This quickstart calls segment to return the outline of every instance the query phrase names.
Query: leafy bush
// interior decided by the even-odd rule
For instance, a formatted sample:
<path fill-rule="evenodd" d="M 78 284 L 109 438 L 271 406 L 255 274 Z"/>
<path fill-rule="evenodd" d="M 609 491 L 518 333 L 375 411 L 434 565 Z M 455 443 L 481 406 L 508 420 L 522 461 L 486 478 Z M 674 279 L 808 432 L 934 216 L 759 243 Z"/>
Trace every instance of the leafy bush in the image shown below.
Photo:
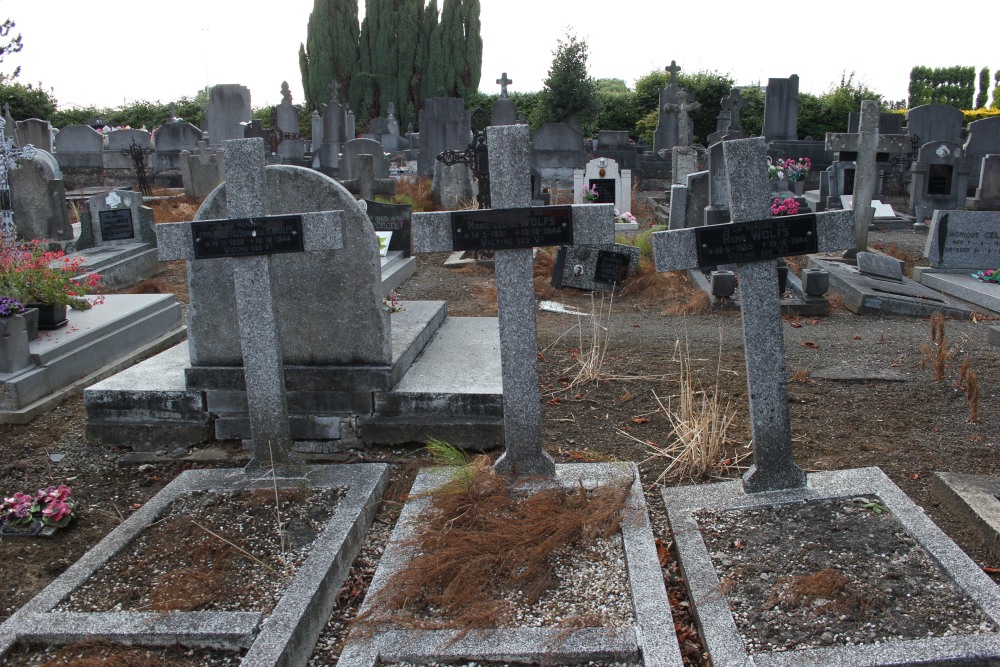
<path fill-rule="evenodd" d="M 16 120 L 24 120 L 30 118 L 49 119 L 56 109 L 57 100 L 53 97 L 51 91 L 46 91 L 40 82 L 36 87 L 31 84 L 23 84 L 16 82 L 0 83 L 0 103 L 5 103 L 10 105 L 11 116 Z"/>

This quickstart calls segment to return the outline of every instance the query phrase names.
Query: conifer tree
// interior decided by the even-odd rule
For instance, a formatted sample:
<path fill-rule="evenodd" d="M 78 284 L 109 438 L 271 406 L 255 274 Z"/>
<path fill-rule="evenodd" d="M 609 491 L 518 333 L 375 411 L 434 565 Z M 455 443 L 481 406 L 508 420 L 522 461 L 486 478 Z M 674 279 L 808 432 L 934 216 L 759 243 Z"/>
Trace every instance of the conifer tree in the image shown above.
<path fill-rule="evenodd" d="M 557 40 L 557 47 L 553 54 L 554 58 L 543 86 L 539 108 L 539 122 L 565 122 L 577 119 L 582 125 L 597 109 L 596 82 L 589 75 L 587 65 L 589 50 L 586 40 L 578 38 L 568 30 L 563 39 Z"/>
<path fill-rule="evenodd" d="M 314 5 L 308 21 L 306 44 L 300 44 L 299 61 L 307 108 L 316 109 L 330 100 L 330 84 L 336 78 L 341 90 L 341 102 L 350 94 L 353 70 L 357 67 L 359 34 L 357 0 L 314 0 Z"/>
<path fill-rule="evenodd" d="M 978 92 L 976 99 L 975 106 L 977 109 L 986 107 L 989 97 L 990 71 L 988 67 L 984 67 L 979 71 Z"/>

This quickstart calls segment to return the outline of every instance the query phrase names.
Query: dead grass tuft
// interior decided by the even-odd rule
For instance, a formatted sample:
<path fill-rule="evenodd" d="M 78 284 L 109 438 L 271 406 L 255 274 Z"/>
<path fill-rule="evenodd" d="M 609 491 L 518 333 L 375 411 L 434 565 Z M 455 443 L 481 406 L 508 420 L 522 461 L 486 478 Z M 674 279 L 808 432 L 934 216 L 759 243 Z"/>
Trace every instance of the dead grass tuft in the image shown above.
<path fill-rule="evenodd" d="M 838 292 L 831 291 L 826 293 L 825 298 L 826 296 L 828 307 L 828 312 L 844 309 L 844 300 L 843 295 Z"/>
<path fill-rule="evenodd" d="M 555 262 L 554 249 L 546 248 L 537 248 L 533 263 L 534 291 L 536 299 L 551 299 L 556 296 L 557 291 L 552 285 L 552 273 Z"/>
<path fill-rule="evenodd" d="M 966 395 L 969 408 L 969 412 L 968 423 L 980 423 L 979 408 L 979 400 L 980 392 L 976 372 L 970 369 L 966 376 Z"/>
<path fill-rule="evenodd" d="M 786 608 L 817 608 L 822 611 L 829 611 L 840 614 L 860 615 L 865 613 L 871 606 L 855 585 L 844 575 L 831 567 L 809 575 L 800 575 L 778 578 L 765 605 L 769 609 L 780 605 Z"/>
<path fill-rule="evenodd" d="M 432 196 L 432 184 L 431 179 L 416 175 L 409 175 L 396 181 L 396 194 L 391 196 L 377 196 L 376 200 L 388 203 L 410 205 L 415 212 L 421 212 L 434 211 L 439 209 Z"/>
<path fill-rule="evenodd" d="M 809 382 L 809 376 L 807 371 L 803 368 L 798 368 L 795 372 L 791 377 L 789 381 L 795 383 L 805 383 Z"/>
<path fill-rule="evenodd" d="M 931 338 L 931 342 L 938 342 L 939 338 L 943 340 L 944 334 L 944 316 L 940 311 L 936 311 L 930 316 Z"/>
<path fill-rule="evenodd" d="M 596 538 L 611 536 L 619 530 L 628 487 L 601 486 L 593 492 L 547 488 L 523 498 L 489 466 L 473 463 L 471 481 L 458 492 L 434 493 L 420 518 L 421 532 L 405 545 L 416 555 L 405 568 L 395 574 L 374 599 L 371 609 L 359 618 L 358 629 L 364 634 L 374 631 L 379 624 L 389 622 L 406 627 L 430 629 L 460 629 L 464 633 L 476 628 L 498 627 L 511 619 L 514 602 L 534 603 L 553 583 L 550 556 L 563 545 L 584 544 Z"/>
<path fill-rule="evenodd" d="M 663 413 L 669 420 L 673 428 L 674 441 L 664 447 L 650 441 L 642 441 L 653 452 L 643 463 L 659 458 L 667 459 L 669 463 L 656 479 L 656 484 L 671 476 L 678 479 L 690 479 L 696 481 L 713 472 L 738 465 L 739 460 L 724 457 L 725 445 L 729 442 L 728 433 L 736 418 L 736 412 L 731 407 L 731 401 L 723 401 L 719 379 L 722 368 L 716 368 L 716 382 L 710 393 L 703 389 L 696 389 L 689 347 L 678 340 L 675 347 L 675 358 L 680 365 L 679 384 L 679 394 L 668 398 L 666 406 L 654 392 L 654 397 Z M 720 329 L 719 365 L 721 360 L 722 333 Z"/>
<path fill-rule="evenodd" d="M 474 298 L 481 302 L 486 312 L 495 315 L 498 311 L 498 295 L 496 286 L 477 286 L 473 288 L 472 294 Z"/>
<path fill-rule="evenodd" d="M 708 312 L 710 308 L 710 301 L 705 293 L 693 284 L 686 272 L 676 272 L 656 273 L 650 262 L 640 261 L 640 269 L 637 275 L 626 282 L 623 286 L 621 294 L 639 302 L 656 302 L 665 305 L 660 315 L 690 315 Z"/>
<path fill-rule="evenodd" d="M 203 200 L 189 196 L 176 196 L 169 199 L 158 200 L 147 203 L 153 212 L 155 223 L 172 222 L 187 222 L 193 220 Z"/>

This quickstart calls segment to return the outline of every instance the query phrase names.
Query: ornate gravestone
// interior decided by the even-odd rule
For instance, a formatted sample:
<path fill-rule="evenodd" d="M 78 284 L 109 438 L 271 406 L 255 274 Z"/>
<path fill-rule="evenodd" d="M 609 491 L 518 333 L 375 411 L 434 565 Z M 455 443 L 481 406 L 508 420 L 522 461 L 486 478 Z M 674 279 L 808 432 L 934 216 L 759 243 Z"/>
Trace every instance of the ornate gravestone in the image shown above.
<path fill-rule="evenodd" d="M 147 177 L 145 158 L 153 153 L 153 149 L 141 147 L 133 140 L 131 146 L 120 151 L 122 155 L 131 159 L 135 169 L 138 182 L 139 190 L 144 196 L 152 196 L 152 191 Z"/>
<path fill-rule="evenodd" d="M 668 109 L 666 105 L 677 103 L 677 97 L 680 90 L 677 84 L 677 73 L 682 69 L 672 60 L 670 65 L 664 69 L 669 73 L 668 85 L 659 92 L 659 117 L 657 126 L 654 136 L 653 152 L 662 156 L 664 151 L 671 151 L 678 142 L 677 129 L 677 112 Z"/>

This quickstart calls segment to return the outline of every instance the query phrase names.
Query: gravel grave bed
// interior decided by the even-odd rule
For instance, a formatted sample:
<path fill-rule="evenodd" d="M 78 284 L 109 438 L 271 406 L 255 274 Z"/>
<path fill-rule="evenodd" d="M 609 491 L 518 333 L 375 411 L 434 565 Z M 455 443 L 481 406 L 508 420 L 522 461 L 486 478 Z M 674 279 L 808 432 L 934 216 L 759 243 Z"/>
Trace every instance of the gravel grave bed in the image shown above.
<path fill-rule="evenodd" d="M 108 642 L 87 642 L 60 646 L 25 646 L 19 645 L 4 658 L 4 664 L 10 667 L 78 667 L 114 665 L 118 666 L 167 667 L 238 667 L 242 659 L 242 653 L 203 648 L 186 648 L 177 646 L 148 648 L 124 645 Z"/>
<path fill-rule="evenodd" d="M 344 491 L 337 489 L 279 489 L 277 510 L 275 489 L 193 492 L 175 500 L 163 515 L 56 607 L 58 611 L 87 612 L 127 611 L 258 611 L 268 616 L 312 548 L 313 543 L 335 511 Z"/>
<path fill-rule="evenodd" d="M 876 497 L 856 497 L 748 510 L 702 510 L 695 514 L 727 600 L 748 652 L 752 654 L 842 645 L 877 644 L 887 641 L 988 633 L 997 631 L 971 599 L 961 593 L 925 552 L 909 536 Z"/>
<path fill-rule="evenodd" d="M 423 663 L 395 662 L 388 662 L 378 661 L 378 667 L 505 667 L 511 665 L 534 665 L 539 663 L 485 662 L 464 661 L 452 662 L 443 662 L 431 661 Z M 570 664 L 544 662 L 545 667 L 642 667 L 642 663 L 626 662 L 589 661 Z"/>

